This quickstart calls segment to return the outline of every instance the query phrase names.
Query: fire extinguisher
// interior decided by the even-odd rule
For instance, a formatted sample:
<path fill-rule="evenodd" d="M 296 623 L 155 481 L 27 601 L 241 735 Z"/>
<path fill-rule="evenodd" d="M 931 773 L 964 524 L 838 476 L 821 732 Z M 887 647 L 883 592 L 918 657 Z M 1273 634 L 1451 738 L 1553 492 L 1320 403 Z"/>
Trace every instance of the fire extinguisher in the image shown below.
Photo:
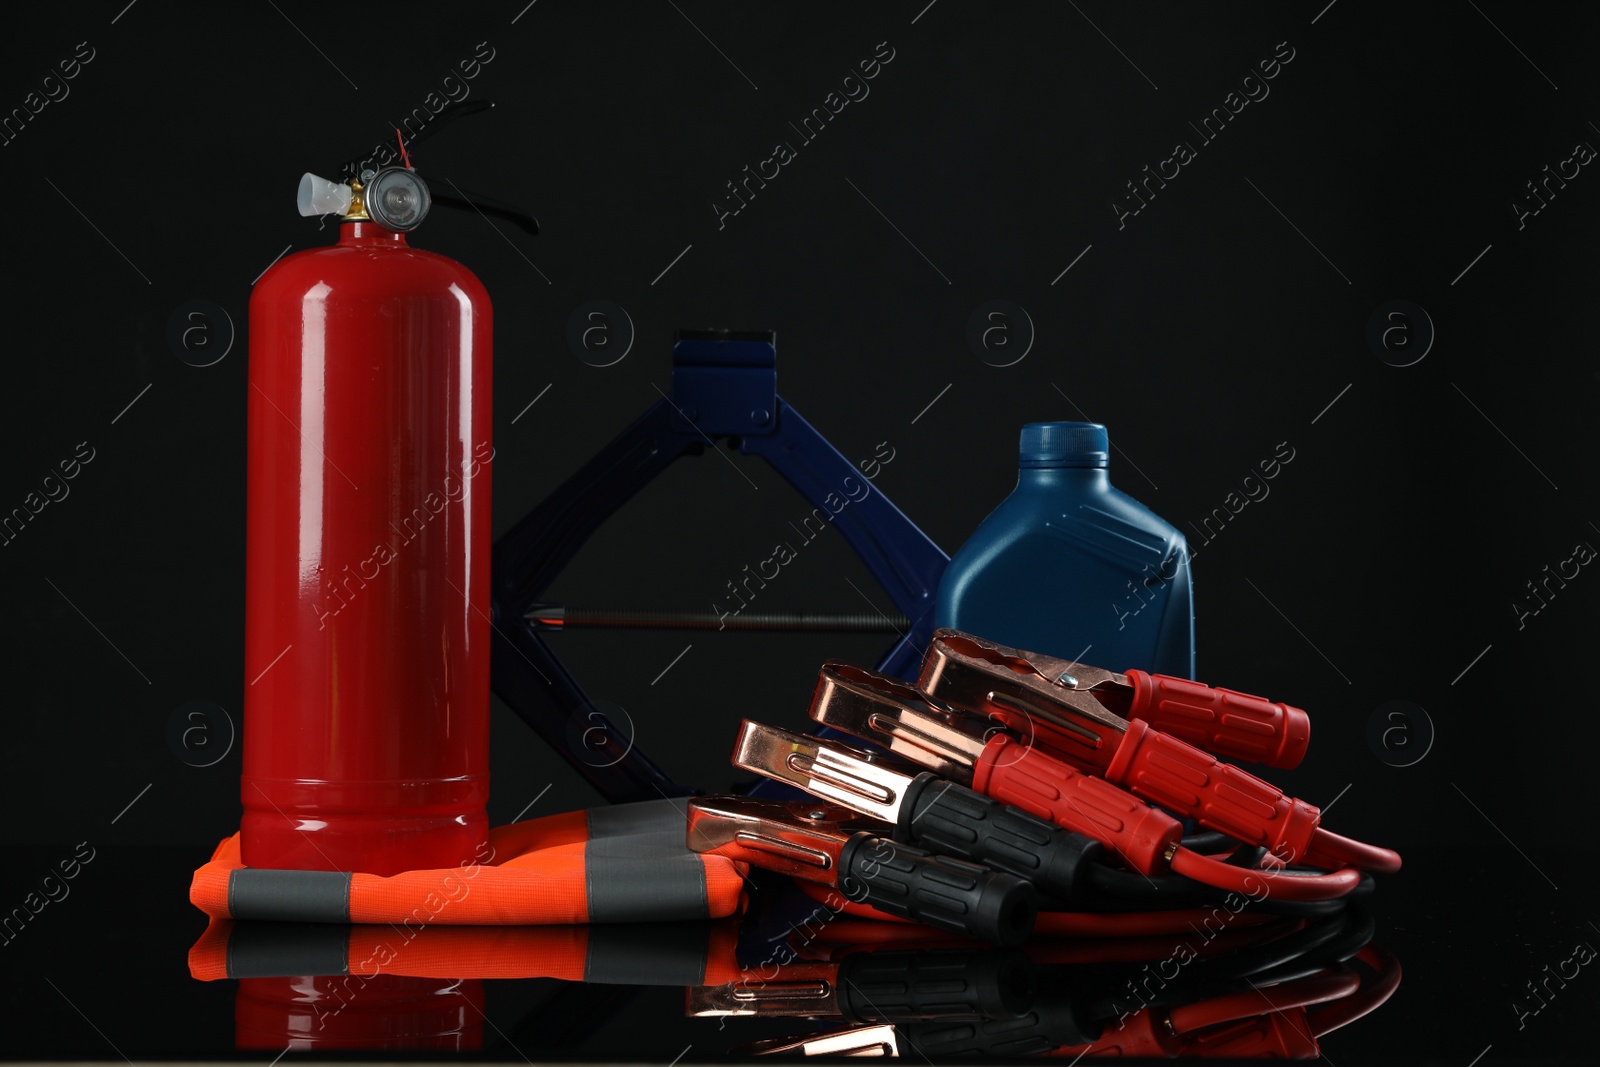
<path fill-rule="evenodd" d="M 479 863 L 488 835 L 489 604 L 492 311 L 480 280 L 458 262 L 407 244 L 435 201 L 507 215 L 535 233 L 538 223 L 508 205 L 462 193 L 433 192 L 411 166 L 409 147 L 396 130 L 399 164 L 348 163 L 339 182 L 306 174 L 300 185 L 300 214 L 340 217 L 338 243 L 284 257 L 256 282 L 249 306 L 247 597 L 241 846 L 248 867 L 393 873 Z M 482 101 L 441 112 L 429 130 L 492 103 Z"/>

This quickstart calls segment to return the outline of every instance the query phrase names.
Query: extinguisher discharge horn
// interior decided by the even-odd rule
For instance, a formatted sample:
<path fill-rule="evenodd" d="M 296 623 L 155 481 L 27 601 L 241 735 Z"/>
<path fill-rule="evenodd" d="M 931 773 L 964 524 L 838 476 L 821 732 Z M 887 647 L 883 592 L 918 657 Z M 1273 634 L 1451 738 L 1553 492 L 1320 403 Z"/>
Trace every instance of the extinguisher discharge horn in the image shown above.
<path fill-rule="evenodd" d="M 312 217 L 333 214 L 342 216 L 349 213 L 352 200 L 352 190 L 348 184 L 329 180 L 307 172 L 301 178 L 298 191 L 298 209 L 301 216 Z"/>

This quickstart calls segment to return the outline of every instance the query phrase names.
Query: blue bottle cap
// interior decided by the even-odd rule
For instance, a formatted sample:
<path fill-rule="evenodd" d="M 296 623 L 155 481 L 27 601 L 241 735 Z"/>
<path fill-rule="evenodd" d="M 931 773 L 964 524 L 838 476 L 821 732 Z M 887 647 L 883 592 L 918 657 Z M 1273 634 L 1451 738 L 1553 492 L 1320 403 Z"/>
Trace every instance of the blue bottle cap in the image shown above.
<path fill-rule="evenodd" d="M 1107 468 L 1109 440 L 1104 424 L 1081 422 L 1044 422 L 1024 424 L 1020 434 L 1019 461 L 1021 468 Z"/>

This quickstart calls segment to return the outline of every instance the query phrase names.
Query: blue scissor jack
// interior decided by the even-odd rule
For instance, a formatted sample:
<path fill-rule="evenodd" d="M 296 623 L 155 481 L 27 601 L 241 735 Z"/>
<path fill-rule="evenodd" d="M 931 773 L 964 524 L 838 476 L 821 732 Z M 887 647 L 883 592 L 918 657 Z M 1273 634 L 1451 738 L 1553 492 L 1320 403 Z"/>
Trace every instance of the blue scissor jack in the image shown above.
<path fill-rule="evenodd" d="M 543 594 L 595 531 L 673 461 L 729 439 L 742 453 L 762 456 L 814 507 L 850 485 L 866 486 L 867 495 L 836 514 L 834 524 L 910 623 L 879 663 L 879 671 L 909 676 L 931 637 L 935 594 L 949 557 L 777 393 L 775 333 L 684 329 L 673 347 L 672 389 L 496 542 L 492 559 L 493 615 L 499 636 L 490 658 L 493 691 L 565 758 L 611 804 L 691 793 L 617 732 L 549 648 L 535 619 Z"/>

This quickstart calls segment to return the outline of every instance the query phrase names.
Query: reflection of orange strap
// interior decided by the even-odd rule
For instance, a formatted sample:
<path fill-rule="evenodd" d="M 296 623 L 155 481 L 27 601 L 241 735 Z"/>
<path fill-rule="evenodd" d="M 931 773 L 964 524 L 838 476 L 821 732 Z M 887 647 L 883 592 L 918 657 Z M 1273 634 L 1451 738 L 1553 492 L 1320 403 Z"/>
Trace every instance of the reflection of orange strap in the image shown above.
<path fill-rule="evenodd" d="M 330 938 L 341 943 L 343 966 L 325 968 L 353 976 L 368 977 L 380 974 L 425 978 L 551 978 L 566 981 L 596 980 L 617 982 L 627 977 L 627 959 L 618 960 L 617 945 L 598 944 L 592 933 L 602 928 L 585 925 L 515 926 L 434 926 L 407 931 L 387 924 L 325 928 Z M 680 953 L 658 972 L 683 971 L 681 985 L 722 985 L 739 979 L 743 973 L 736 960 L 737 920 L 703 924 L 705 941 L 692 953 Z M 190 971 L 195 980 L 208 981 L 249 976 L 230 971 L 230 964 L 237 965 L 235 933 L 246 928 L 227 919 L 214 919 L 189 954 Z M 650 942 L 649 932 L 630 929 L 634 957 Z M 648 967 L 634 967 L 641 982 L 647 980 Z M 609 953 L 612 959 L 595 959 L 596 952 Z M 281 937 L 276 943 L 283 959 Z"/>
<path fill-rule="evenodd" d="M 275 918 L 362 923 L 395 923 L 408 930 L 431 925 L 506 925 L 584 923 L 590 921 L 674 921 L 725 917 L 737 911 L 743 884 L 741 867 L 721 856 L 693 854 L 683 843 L 683 821 L 674 808 L 652 803 L 609 809 L 603 819 L 581 811 L 511 824 L 491 831 L 488 862 L 455 868 L 407 872 L 387 877 L 366 874 L 286 876 L 316 886 L 317 913 L 257 914 L 240 906 L 241 887 L 271 873 L 251 870 L 242 864 L 237 833 L 220 844 L 209 862 L 195 872 L 189 899 L 213 918 Z M 680 874 L 676 884 L 693 886 L 689 893 L 644 892 L 674 872 Z M 603 865 L 603 884 L 591 885 L 590 864 Z M 589 840 L 592 825 L 605 835 Z M 591 905 L 604 910 L 591 916 Z M 252 903 L 259 910 L 260 893 Z"/>

